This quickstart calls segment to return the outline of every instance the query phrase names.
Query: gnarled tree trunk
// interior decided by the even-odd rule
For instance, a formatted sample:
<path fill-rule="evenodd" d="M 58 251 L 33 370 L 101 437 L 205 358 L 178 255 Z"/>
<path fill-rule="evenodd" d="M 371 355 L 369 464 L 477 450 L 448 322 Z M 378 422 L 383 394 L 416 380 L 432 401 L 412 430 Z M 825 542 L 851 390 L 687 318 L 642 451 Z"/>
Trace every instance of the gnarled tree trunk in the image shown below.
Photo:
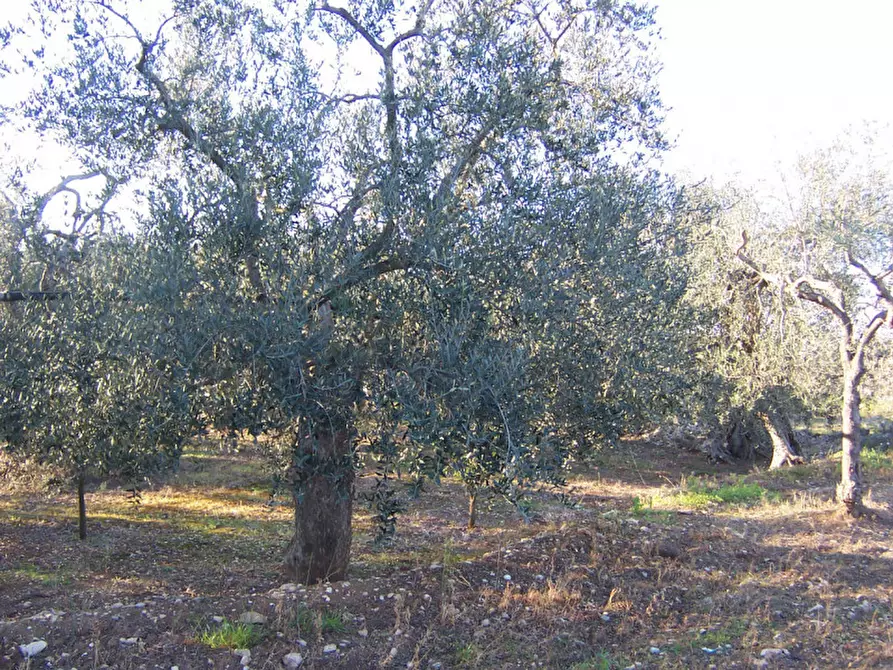
<path fill-rule="evenodd" d="M 799 446 L 793 434 L 793 430 L 787 418 L 778 412 L 760 412 L 758 416 L 769 436 L 772 444 L 773 454 L 769 469 L 776 469 L 788 465 L 799 464 L 804 462 Z"/>
<path fill-rule="evenodd" d="M 862 498 L 864 489 L 861 459 L 861 424 L 859 383 L 861 379 L 861 360 L 855 370 L 847 369 L 844 378 L 844 389 L 842 407 L 842 440 L 841 481 L 837 488 L 837 498 L 844 506 L 847 513 L 853 516 L 860 516 L 863 510 Z"/>
<path fill-rule="evenodd" d="M 352 538 L 351 524 L 354 475 L 349 430 L 341 430 L 332 432 L 320 431 L 304 438 L 299 446 L 299 459 L 303 473 L 294 473 L 295 533 L 287 549 L 285 560 L 286 569 L 293 578 L 309 585 L 322 581 L 340 581 L 346 579 Z"/>

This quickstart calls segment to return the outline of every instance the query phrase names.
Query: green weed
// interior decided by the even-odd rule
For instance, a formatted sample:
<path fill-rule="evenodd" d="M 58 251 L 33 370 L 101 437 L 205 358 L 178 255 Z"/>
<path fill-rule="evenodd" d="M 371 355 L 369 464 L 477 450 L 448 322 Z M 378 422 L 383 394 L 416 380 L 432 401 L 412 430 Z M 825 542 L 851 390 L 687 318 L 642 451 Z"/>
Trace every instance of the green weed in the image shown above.
<path fill-rule="evenodd" d="M 663 524 L 669 524 L 673 522 L 674 518 L 674 514 L 672 511 L 653 509 L 654 499 L 650 496 L 645 503 L 637 496 L 633 498 L 631 510 L 632 515 L 637 518 Z"/>
<path fill-rule="evenodd" d="M 708 630 L 704 633 L 698 636 L 696 643 L 700 646 L 704 647 L 717 648 L 729 644 L 734 645 L 739 642 L 748 629 L 749 625 L 748 621 L 737 617 L 718 629 Z"/>
<path fill-rule="evenodd" d="M 752 504 L 765 499 L 773 500 L 778 498 L 777 494 L 773 495 L 757 483 L 738 482 L 733 484 L 725 484 L 718 487 L 711 487 L 700 484 L 689 485 L 688 489 L 674 494 L 670 499 L 677 504 L 694 508 L 703 508 L 713 504 L 730 504 L 735 505 Z"/>
<path fill-rule="evenodd" d="M 629 665 L 625 660 L 616 658 L 607 652 L 601 651 L 591 658 L 581 662 L 575 663 L 569 670 L 618 670 Z"/>
<path fill-rule="evenodd" d="M 33 565 L 28 565 L 14 570 L 11 573 L 16 577 L 48 587 L 66 585 L 71 582 L 71 576 L 58 570 L 51 572 L 45 571 Z"/>
<path fill-rule="evenodd" d="M 306 607 L 299 608 L 294 621 L 296 627 L 300 633 L 308 635 L 319 634 L 319 635 L 330 634 L 342 634 L 346 632 L 347 628 L 344 614 L 338 611 L 324 610 L 318 613 Z"/>
<path fill-rule="evenodd" d="M 893 468 L 893 455 L 889 452 L 870 448 L 862 449 L 861 456 L 862 463 L 865 471 L 874 473 Z"/>
<path fill-rule="evenodd" d="M 481 651 L 479 647 L 472 643 L 470 643 L 456 648 L 454 655 L 455 662 L 461 667 L 477 663 L 481 656 Z"/>
<path fill-rule="evenodd" d="M 216 628 L 207 629 L 199 635 L 199 641 L 213 648 L 249 649 L 262 641 L 265 636 L 263 629 L 253 624 L 235 623 L 224 621 Z"/>
<path fill-rule="evenodd" d="M 323 634 L 331 633 L 336 634 L 343 634 L 347 628 L 343 614 L 339 612 L 327 611 L 327 610 L 320 613 L 318 620 L 320 632 Z"/>

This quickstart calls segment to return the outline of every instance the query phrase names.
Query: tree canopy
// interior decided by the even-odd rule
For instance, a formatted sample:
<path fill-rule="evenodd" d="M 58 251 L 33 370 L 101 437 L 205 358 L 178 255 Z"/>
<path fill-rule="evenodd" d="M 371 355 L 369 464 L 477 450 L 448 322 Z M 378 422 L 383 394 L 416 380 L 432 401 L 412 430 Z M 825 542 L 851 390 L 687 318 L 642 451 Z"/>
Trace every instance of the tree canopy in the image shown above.
<path fill-rule="evenodd" d="M 567 452 L 652 420 L 673 408 L 676 389 L 685 381 L 672 321 L 685 316 L 680 302 L 685 283 L 673 185 L 648 165 L 665 146 L 652 43 L 653 11 L 622 2 L 443 2 L 318 4 L 178 1 L 151 11 L 130 2 L 98 1 L 38 3 L 29 21 L 11 30 L 5 60 L 10 72 L 33 71 L 43 82 L 5 117 L 64 145 L 87 173 L 104 175 L 108 190 L 98 212 L 133 210 L 124 255 L 141 248 L 169 271 L 142 277 L 141 293 L 110 279 L 101 309 L 129 323 L 140 316 L 144 298 L 184 343 L 153 341 L 152 352 L 168 349 L 171 355 L 146 358 L 159 371 L 170 361 L 189 378 L 189 413 L 195 423 L 263 435 L 296 499 L 296 532 L 286 563 L 297 577 L 310 581 L 345 574 L 349 549 L 355 435 L 384 462 L 397 457 L 419 474 L 436 478 L 450 467 L 517 500 L 517 489 L 543 477 L 558 482 Z M 80 267 L 114 265 L 112 248 L 96 245 Z M 57 287 L 77 306 L 84 285 L 60 281 Z M 87 320 L 77 342 L 95 339 L 97 324 Z M 156 284 L 168 291 L 163 301 L 148 295 Z"/>

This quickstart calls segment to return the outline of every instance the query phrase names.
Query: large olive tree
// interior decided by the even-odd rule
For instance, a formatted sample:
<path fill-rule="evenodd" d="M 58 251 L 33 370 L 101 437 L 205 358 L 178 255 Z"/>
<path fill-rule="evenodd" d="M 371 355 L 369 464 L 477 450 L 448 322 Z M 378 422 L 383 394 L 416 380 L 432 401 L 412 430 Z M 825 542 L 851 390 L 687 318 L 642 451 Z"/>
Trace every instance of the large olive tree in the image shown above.
<path fill-rule="evenodd" d="M 653 379 L 672 370 L 672 360 L 648 354 L 647 329 L 666 322 L 663 295 L 675 305 L 681 278 L 672 276 L 671 199 L 643 164 L 664 145 L 659 130 L 661 112 L 650 54 L 652 11 L 639 5 L 614 1 L 481 3 L 459 1 L 274 3 L 177 1 L 150 13 L 124 1 L 42 3 L 26 35 L 46 38 L 46 51 L 30 45 L 24 61 L 40 70 L 45 82 L 13 114 L 32 127 L 58 137 L 85 166 L 133 183 L 141 236 L 172 257 L 189 278 L 170 317 L 206 338 L 194 358 L 202 417 L 215 425 L 269 436 L 295 496 L 295 534 L 285 561 L 295 577 L 308 581 L 345 576 L 350 554 L 354 434 L 361 424 L 418 430 L 399 449 L 435 433 L 428 419 L 407 423 L 428 402 L 458 433 L 415 452 L 435 474 L 468 458 L 467 445 L 486 444 L 504 454 L 500 479 L 509 488 L 522 479 L 521 459 L 544 451 L 515 445 L 540 445 L 553 421 L 570 423 L 571 407 L 606 407 L 601 423 L 619 424 L 633 394 L 621 390 L 625 379 Z M 453 315 L 472 310 L 453 324 L 471 339 L 452 356 L 447 338 L 436 339 Z M 627 349 L 615 307 L 638 318 L 634 350 Z M 502 382 L 470 365 L 488 350 Z M 582 375 L 561 351 L 574 342 Z M 577 394 L 608 399 L 587 405 Z M 394 440 L 372 440 L 388 452 Z M 468 292 L 441 291 L 453 282 Z M 595 322 L 609 338 L 592 335 Z M 431 392 L 449 381 L 440 398 Z"/>

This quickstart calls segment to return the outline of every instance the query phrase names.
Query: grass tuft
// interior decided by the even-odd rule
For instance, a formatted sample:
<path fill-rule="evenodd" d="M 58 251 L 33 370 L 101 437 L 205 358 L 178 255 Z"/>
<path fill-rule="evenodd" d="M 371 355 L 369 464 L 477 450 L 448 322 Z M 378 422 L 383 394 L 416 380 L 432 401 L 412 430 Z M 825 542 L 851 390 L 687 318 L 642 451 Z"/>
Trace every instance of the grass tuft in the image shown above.
<path fill-rule="evenodd" d="M 765 498 L 770 499 L 777 497 L 758 484 L 754 483 L 739 482 L 731 484 L 724 484 L 718 487 L 712 487 L 701 484 L 690 484 L 687 489 L 670 496 L 670 501 L 676 504 L 693 508 L 702 509 L 711 505 L 727 504 L 732 505 L 744 505 L 753 504 L 761 501 Z"/>
<path fill-rule="evenodd" d="M 235 623 L 224 621 L 218 627 L 205 630 L 199 636 L 199 641 L 213 648 L 249 649 L 262 641 L 265 636 L 263 629 L 253 624 Z"/>

